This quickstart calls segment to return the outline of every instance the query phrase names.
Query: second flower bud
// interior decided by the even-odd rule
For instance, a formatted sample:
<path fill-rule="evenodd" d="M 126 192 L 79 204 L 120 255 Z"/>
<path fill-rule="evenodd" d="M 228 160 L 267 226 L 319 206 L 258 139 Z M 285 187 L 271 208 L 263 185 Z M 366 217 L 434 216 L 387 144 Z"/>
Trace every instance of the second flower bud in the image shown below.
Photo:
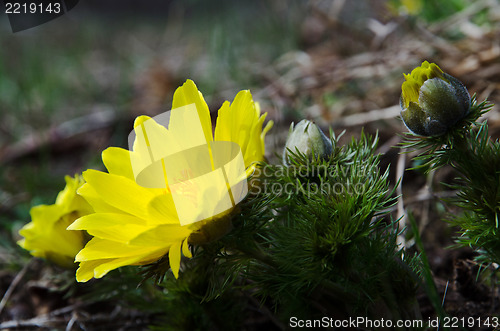
<path fill-rule="evenodd" d="M 331 154 L 333 151 L 332 143 L 317 125 L 308 120 L 301 120 L 295 127 L 293 122 L 290 127 L 289 133 L 283 153 L 283 162 L 285 165 L 289 165 L 290 152 L 294 153 L 299 152 L 304 154 L 311 158 L 313 155 L 325 157 Z"/>

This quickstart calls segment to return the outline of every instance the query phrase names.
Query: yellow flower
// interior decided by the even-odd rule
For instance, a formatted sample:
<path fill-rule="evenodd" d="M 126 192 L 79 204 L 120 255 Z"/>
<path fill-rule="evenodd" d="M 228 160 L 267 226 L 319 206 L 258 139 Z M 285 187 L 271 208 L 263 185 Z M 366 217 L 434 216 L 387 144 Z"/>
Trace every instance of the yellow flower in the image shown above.
<path fill-rule="evenodd" d="M 74 259 L 77 254 L 85 245 L 85 237 L 83 231 L 67 231 L 66 228 L 79 217 L 92 213 L 92 209 L 88 203 L 80 196 L 76 194 L 77 189 L 83 185 L 84 181 L 82 177 L 78 175 L 73 178 L 65 176 L 66 186 L 58 195 L 55 204 L 49 205 L 41 205 L 31 208 L 30 213 L 32 221 L 24 226 L 18 233 L 25 238 L 18 241 L 19 245 L 30 252 L 32 256 L 48 259 L 64 267 L 74 267 Z"/>
<path fill-rule="evenodd" d="M 75 230 L 85 230 L 94 237 L 76 257 L 76 261 L 81 263 L 76 275 L 77 281 L 84 282 L 94 277 L 100 278 L 110 271 L 119 267 L 129 265 L 144 265 L 155 261 L 167 254 L 173 274 L 178 277 L 182 252 L 185 257 L 192 257 L 187 244 L 196 244 L 224 235 L 230 225 L 222 215 L 186 225 L 181 227 L 171 192 L 160 188 L 148 188 L 138 185 L 135 179 L 131 159 L 131 153 L 136 153 L 137 138 L 132 152 L 119 148 L 111 147 L 102 152 L 102 158 L 108 173 L 88 169 L 83 175 L 87 183 L 78 192 L 94 207 L 95 213 L 76 220 L 68 229 Z M 174 93 L 172 109 L 195 104 L 206 141 L 231 141 L 240 145 L 246 168 L 264 159 L 264 139 L 266 132 L 273 126 L 271 121 L 262 129 L 266 114 L 261 116 L 258 104 L 254 102 L 249 91 L 240 91 L 232 103 L 225 101 L 219 110 L 214 134 L 212 137 L 212 124 L 208 107 L 193 81 L 189 80 Z M 139 130 L 139 125 L 150 118 L 142 116 L 137 118 L 134 127 Z M 160 135 L 167 130 L 154 122 L 154 131 Z M 168 128 L 169 133 L 176 134 L 175 128 Z"/>
<path fill-rule="evenodd" d="M 402 85 L 402 92 L 400 100 L 400 105 L 402 109 L 401 116 L 405 124 L 409 130 L 416 134 L 426 136 L 434 136 L 443 134 L 456 123 L 467 115 L 470 109 L 471 103 L 470 97 L 468 92 L 464 85 L 457 79 L 445 73 L 435 64 L 424 61 L 421 66 L 416 68 L 409 74 L 404 75 L 405 81 Z"/>

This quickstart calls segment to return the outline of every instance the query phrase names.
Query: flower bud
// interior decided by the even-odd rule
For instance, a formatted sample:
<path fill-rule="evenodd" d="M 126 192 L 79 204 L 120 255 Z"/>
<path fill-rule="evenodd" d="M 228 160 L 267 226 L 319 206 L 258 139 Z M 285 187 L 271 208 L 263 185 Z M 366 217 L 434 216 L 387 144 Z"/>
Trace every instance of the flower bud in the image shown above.
<path fill-rule="evenodd" d="M 401 116 L 407 128 L 413 133 L 424 136 L 436 136 L 444 134 L 446 131 L 469 113 L 471 105 L 471 100 L 468 92 L 464 85 L 457 79 L 445 73 L 435 64 L 424 61 L 421 66 L 416 68 L 409 74 L 404 75 L 406 80 L 402 85 L 402 92 L 400 100 L 400 105 L 402 109 Z"/>
<path fill-rule="evenodd" d="M 308 120 L 301 120 L 294 128 L 294 123 L 291 124 L 289 133 L 283 154 L 283 162 L 286 166 L 288 163 L 289 155 L 290 151 L 294 153 L 298 151 L 310 157 L 314 154 L 316 156 L 328 156 L 333 152 L 332 143 L 319 128 L 316 124 Z"/>

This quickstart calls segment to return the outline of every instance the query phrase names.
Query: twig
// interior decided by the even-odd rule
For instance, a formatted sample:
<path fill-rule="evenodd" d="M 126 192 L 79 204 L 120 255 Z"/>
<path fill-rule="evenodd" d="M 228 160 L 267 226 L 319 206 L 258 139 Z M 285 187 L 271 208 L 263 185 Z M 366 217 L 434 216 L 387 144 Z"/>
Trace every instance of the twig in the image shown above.
<path fill-rule="evenodd" d="M 94 131 L 110 127 L 119 120 L 114 111 L 110 110 L 106 110 L 98 113 L 94 113 L 67 121 L 55 127 L 42 132 L 37 132 L 26 137 L 13 145 L 7 146 L 2 150 L 0 150 L 0 164 L 4 164 L 37 151 L 45 146 L 56 145 L 63 141 L 84 135 L 88 135 Z"/>
<path fill-rule="evenodd" d="M 426 192 L 422 192 L 410 198 L 405 201 L 406 205 L 408 205 L 413 204 L 417 202 L 427 201 L 435 198 L 439 199 L 444 198 L 450 198 L 456 196 L 458 192 L 457 190 L 448 191 L 436 192 L 432 192 L 429 190 L 424 191 Z"/>
<path fill-rule="evenodd" d="M 1 314 L 12 294 L 19 283 L 24 276 L 28 269 L 32 263 L 33 260 L 30 260 L 18 273 L 11 283 L 9 287 L 5 293 L 1 301 L 0 302 L 0 314 Z"/>
<path fill-rule="evenodd" d="M 65 322 L 65 319 L 61 318 L 53 318 L 46 315 L 42 315 L 31 319 L 25 320 L 13 320 L 0 323 L 0 329 L 7 329 L 25 327 L 51 328 L 57 325 Z"/>
<path fill-rule="evenodd" d="M 452 191 L 432 192 L 432 193 L 427 191 L 419 193 L 411 198 L 405 199 L 404 203 L 407 206 L 420 202 L 424 202 L 429 200 L 434 199 L 448 198 L 455 197 L 458 191 L 454 190 Z M 388 212 L 392 212 L 398 209 L 398 206 L 394 206 L 392 207 L 387 209 L 386 211 Z"/>
<path fill-rule="evenodd" d="M 399 229 L 401 230 L 406 227 L 406 216 L 404 206 L 402 187 L 406 160 L 405 148 L 399 155 L 397 163 L 396 173 L 396 177 L 399 181 L 399 186 L 395 189 L 398 196 L 397 211 L 397 218 L 399 221 Z M 404 248 L 406 243 L 404 236 L 404 234 L 400 234 L 397 239 L 398 241 L 398 246 L 401 245 L 401 248 Z"/>
<path fill-rule="evenodd" d="M 64 317 L 53 317 L 51 313 L 42 315 L 26 320 L 13 320 L 0 323 L 0 329 L 6 329 L 24 327 L 53 328 L 61 328 L 62 325 L 66 325 L 66 329 L 70 325 L 86 323 L 92 323 L 94 324 L 102 322 L 110 322 L 114 318 L 120 317 L 115 314 L 116 308 L 112 314 L 94 314 L 83 317 L 79 317 L 78 314 L 72 314 L 72 316 Z M 135 319 L 135 326 L 139 325 L 141 322 Z M 65 308 L 72 307 L 70 306 Z"/>
<path fill-rule="evenodd" d="M 400 114 L 401 109 L 399 105 L 395 105 L 387 108 L 377 110 L 373 110 L 363 113 L 358 113 L 341 118 L 332 123 L 332 128 L 341 127 L 363 125 L 380 120 L 393 119 Z"/>
<path fill-rule="evenodd" d="M 67 325 L 65 330 L 67 331 L 71 331 L 73 327 L 73 326 L 77 320 L 78 318 L 77 319 L 77 314 L 73 312 L 72 316 L 70 320 Z"/>
<path fill-rule="evenodd" d="M 77 303 L 61 308 L 54 310 L 50 312 L 50 316 L 55 316 L 65 314 L 74 311 L 78 309 L 95 303 L 94 301 L 88 301 L 86 302 L 81 302 Z"/>
<path fill-rule="evenodd" d="M 422 232 L 425 228 L 427 225 L 429 221 L 430 205 L 430 199 L 428 199 L 424 201 L 424 203 L 423 210 L 421 220 L 419 227 L 419 231 Z M 427 179 L 426 186 L 425 184 L 424 190 L 430 195 L 432 195 L 432 184 L 435 173 L 433 172 L 432 172 L 428 174 Z"/>

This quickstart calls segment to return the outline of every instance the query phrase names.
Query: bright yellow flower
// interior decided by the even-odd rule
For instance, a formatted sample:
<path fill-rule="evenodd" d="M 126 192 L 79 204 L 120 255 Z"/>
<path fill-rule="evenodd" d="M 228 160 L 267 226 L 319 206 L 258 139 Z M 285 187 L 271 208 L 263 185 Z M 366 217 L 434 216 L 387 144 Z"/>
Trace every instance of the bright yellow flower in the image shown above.
<path fill-rule="evenodd" d="M 164 189 L 143 187 L 136 183 L 130 157 L 135 152 L 136 144 L 133 152 L 120 148 L 111 147 L 102 152 L 102 158 L 108 173 L 88 169 L 83 175 L 87 183 L 78 192 L 95 208 L 95 213 L 76 220 L 68 229 L 73 230 L 85 230 L 94 237 L 76 257 L 76 261 L 81 263 L 76 275 L 77 281 L 84 282 L 93 277 L 100 278 L 110 271 L 119 267 L 129 265 L 144 265 L 155 261 L 167 254 L 173 274 L 178 278 L 181 256 L 192 257 L 187 244 L 197 244 L 227 232 L 227 221 L 220 216 L 181 226 L 171 193 Z M 231 105 L 227 100 L 219 110 L 214 135 L 212 137 L 212 124 L 208 107 L 193 81 L 189 80 L 174 93 L 172 110 L 195 103 L 206 141 L 232 141 L 240 145 L 246 168 L 264 159 L 264 139 L 266 132 L 273 126 L 271 121 L 262 129 L 266 114 L 261 116 L 258 104 L 254 102 L 249 91 L 239 91 Z M 135 128 L 149 118 L 142 115 L 136 119 Z M 161 134 L 167 129 L 155 123 L 155 133 Z M 176 134 L 175 128 L 169 128 L 169 132 Z"/>
<path fill-rule="evenodd" d="M 84 181 L 82 177 L 78 175 L 73 178 L 65 176 L 66 186 L 58 195 L 55 204 L 49 205 L 41 205 L 31 208 L 30 213 L 32 221 L 24 226 L 19 232 L 24 239 L 17 241 L 19 245 L 30 252 L 34 256 L 48 259 L 64 267 L 70 267 L 74 266 L 74 259 L 77 254 L 85 245 L 85 234 L 81 231 L 67 231 L 66 228 L 78 218 L 93 212 L 89 204 L 80 196 L 76 194 L 77 189 L 83 185 Z"/>
<path fill-rule="evenodd" d="M 409 130 L 416 134 L 424 136 L 437 136 L 443 134 L 460 120 L 468 114 L 471 104 L 471 100 L 468 92 L 464 85 L 457 79 L 441 70 L 436 64 L 424 61 L 421 66 L 416 68 L 409 74 L 404 74 L 405 80 L 402 85 L 402 92 L 400 100 L 400 105 L 402 109 L 401 116 L 405 124 Z"/>

